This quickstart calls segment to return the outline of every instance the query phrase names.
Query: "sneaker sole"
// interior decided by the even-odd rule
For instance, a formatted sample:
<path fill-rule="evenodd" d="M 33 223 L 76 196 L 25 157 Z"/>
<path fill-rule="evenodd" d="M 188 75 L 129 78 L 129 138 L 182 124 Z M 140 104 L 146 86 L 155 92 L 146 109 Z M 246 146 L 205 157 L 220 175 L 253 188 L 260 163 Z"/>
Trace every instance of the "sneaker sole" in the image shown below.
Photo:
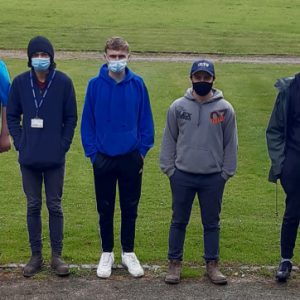
<path fill-rule="evenodd" d="M 215 281 L 214 279 L 214 281 L 210 279 L 213 284 L 220 285 L 224 285 L 228 284 L 228 281 L 226 280 Z"/>
<path fill-rule="evenodd" d="M 288 275 L 288 277 L 284 277 L 276 276 L 276 278 L 277 282 L 282 283 L 288 282 L 287 281 L 289 277 Z"/>
<path fill-rule="evenodd" d="M 170 285 L 179 284 L 180 283 L 180 279 L 176 280 L 165 279 L 164 282 L 167 284 L 172 284 Z"/>
<path fill-rule="evenodd" d="M 220 285 L 224 285 L 228 284 L 228 280 L 227 279 L 217 280 L 213 280 L 206 272 L 206 276 L 213 284 Z"/>
<path fill-rule="evenodd" d="M 108 275 L 103 276 L 105 275 L 101 275 L 97 273 L 97 277 L 103 279 L 108 279 L 111 275 L 111 274 L 107 276 Z"/>
<path fill-rule="evenodd" d="M 106 279 L 110 277 L 112 272 L 112 270 L 109 274 L 105 275 L 100 273 L 99 271 L 99 274 L 97 270 L 96 272 L 97 276 L 98 277 L 102 279 Z"/>
<path fill-rule="evenodd" d="M 54 270 L 53 270 L 56 275 L 62 277 L 69 276 L 70 275 L 70 271 L 62 273 L 57 272 Z"/>

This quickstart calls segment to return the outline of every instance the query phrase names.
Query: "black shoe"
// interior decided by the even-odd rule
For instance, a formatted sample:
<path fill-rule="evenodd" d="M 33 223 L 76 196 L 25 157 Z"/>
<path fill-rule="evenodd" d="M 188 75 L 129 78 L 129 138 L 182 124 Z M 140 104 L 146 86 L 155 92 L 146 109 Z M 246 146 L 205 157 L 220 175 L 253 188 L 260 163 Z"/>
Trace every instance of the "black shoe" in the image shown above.
<path fill-rule="evenodd" d="M 65 276 L 69 275 L 69 267 L 62 259 L 60 255 L 56 254 L 52 254 L 51 263 L 51 267 L 54 271 L 56 275 L 61 276 Z"/>
<path fill-rule="evenodd" d="M 23 270 L 23 276 L 25 277 L 29 277 L 33 276 L 40 271 L 41 271 L 43 263 L 43 259 L 41 255 L 32 255 L 29 262 L 26 264 Z"/>
<path fill-rule="evenodd" d="M 292 263 L 289 261 L 284 261 L 280 263 L 277 271 L 276 278 L 278 282 L 286 282 L 290 275 L 292 268 Z"/>

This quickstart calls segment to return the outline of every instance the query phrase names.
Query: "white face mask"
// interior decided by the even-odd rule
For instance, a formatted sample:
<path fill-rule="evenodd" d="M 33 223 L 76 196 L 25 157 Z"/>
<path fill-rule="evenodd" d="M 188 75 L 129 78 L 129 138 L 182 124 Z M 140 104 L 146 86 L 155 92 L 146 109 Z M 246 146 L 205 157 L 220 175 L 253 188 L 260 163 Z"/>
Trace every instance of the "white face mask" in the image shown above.
<path fill-rule="evenodd" d="M 114 60 L 108 61 L 108 68 L 111 72 L 115 73 L 119 73 L 123 71 L 126 68 L 127 64 L 127 59 L 123 59 L 121 60 Z"/>

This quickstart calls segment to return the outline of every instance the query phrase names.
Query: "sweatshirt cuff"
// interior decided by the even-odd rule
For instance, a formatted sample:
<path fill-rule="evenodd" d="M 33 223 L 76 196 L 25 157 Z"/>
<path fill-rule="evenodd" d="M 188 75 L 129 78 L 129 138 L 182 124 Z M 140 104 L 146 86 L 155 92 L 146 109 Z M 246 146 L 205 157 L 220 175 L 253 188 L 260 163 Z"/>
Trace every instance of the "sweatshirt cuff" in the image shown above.
<path fill-rule="evenodd" d="M 230 176 L 223 171 L 222 170 L 221 175 L 226 182 L 231 176 Z"/>
<path fill-rule="evenodd" d="M 166 170 L 166 175 L 170 178 L 174 173 L 176 169 L 175 167 L 173 168 L 172 168 L 167 171 Z"/>
<path fill-rule="evenodd" d="M 95 162 L 97 154 L 97 152 L 96 152 L 89 156 L 90 159 L 92 164 Z"/>
<path fill-rule="evenodd" d="M 142 148 L 137 150 L 139 151 L 139 152 L 144 159 L 148 151 L 148 149 Z"/>

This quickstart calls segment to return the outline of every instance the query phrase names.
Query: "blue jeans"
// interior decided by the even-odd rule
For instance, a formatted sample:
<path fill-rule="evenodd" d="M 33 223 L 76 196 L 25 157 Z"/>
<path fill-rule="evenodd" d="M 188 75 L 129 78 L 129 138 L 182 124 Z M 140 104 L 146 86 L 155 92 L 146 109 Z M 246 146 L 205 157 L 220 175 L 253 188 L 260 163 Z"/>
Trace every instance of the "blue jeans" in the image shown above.
<path fill-rule="evenodd" d="M 44 171 L 37 170 L 25 167 L 21 165 L 22 180 L 23 184 L 23 189 L 27 199 L 27 224 L 31 249 L 32 253 L 41 253 L 42 249 L 41 232 L 42 228 L 41 221 L 42 193 L 42 186 L 43 180 L 45 185 L 46 203 L 49 214 L 49 228 L 52 252 L 56 253 L 60 255 L 62 250 L 63 230 L 63 214 L 61 206 L 61 199 L 63 190 L 64 174 L 64 165 L 57 168 L 44 170 Z"/>
<path fill-rule="evenodd" d="M 183 254 L 183 249 L 186 231 L 186 227 L 189 221 L 193 202 L 197 193 L 201 211 L 201 217 L 204 230 L 204 258 L 206 261 L 213 260 L 217 260 L 219 257 L 219 238 L 221 205 L 225 182 L 220 173 L 208 174 L 193 174 L 181 171 L 177 169 L 170 179 L 170 183 L 172 192 L 172 208 L 173 212 L 169 235 L 169 245 L 168 258 L 175 260 L 182 260 Z"/>

